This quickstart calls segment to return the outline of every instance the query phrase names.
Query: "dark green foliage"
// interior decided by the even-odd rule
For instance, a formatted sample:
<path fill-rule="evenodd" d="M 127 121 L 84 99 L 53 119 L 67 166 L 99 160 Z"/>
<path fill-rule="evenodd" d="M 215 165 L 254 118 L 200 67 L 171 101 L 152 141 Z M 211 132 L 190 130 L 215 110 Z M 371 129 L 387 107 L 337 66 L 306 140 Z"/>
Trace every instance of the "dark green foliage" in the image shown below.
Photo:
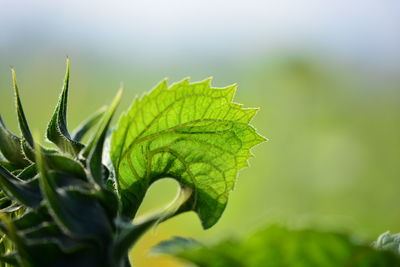
<path fill-rule="evenodd" d="M 1 164 L 11 170 L 15 169 L 19 169 L 28 166 L 29 163 L 25 157 L 22 149 L 21 144 L 22 140 L 7 129 L 0 115 L 0 147 L 4 158 Z"/>
<path fill-rule="evenodd" d="M 16 266 L 21 267 L 91 267 L 129 267 L 128 252 L 131 247 L 148 228 L 181 212 L 193 210 L 199 214 L 205 228 L 211 227 L 221 215 L 226 205 L 229 193 L 234 185 L 238 170 L 247 166 L 247 160 L 251 155 L 248 149 L 264 140 L 248 123 L 255 113 L 256 109 L 245 109 L 240 105 L 232 102 L 235 86 L 219 89 L 210 87 L 209 80 L 198 83 L 189 83 L 185 80 L 170 87 L 164 82 L 147 96 L 135 103 L 121 119 L 118 127 L 111 135 L 110 124 L 122 95 L 121 89 L 110 106 L 97 112 L 70 134 L 67 125 L 67 109 L 70 69 L 69 59 L 62 91 L 46 132 L 47 140 L 56 145 L 55 149 L 45 147 L 32 135 L 22 106 L 14 70 L 12 72 L 18 120 L 21 136 L 11 133 L 0 118 L 0 232 L 0 267 Z M 181 183 L 181 191 L 176 201 L 161 213 L 144 218 L 137 223 L 131 223 L 150 184 L 158 179 L 172 177 Z M 85 145 L 82 141 L 85 135 L 98 123 L 97 129 Z M 154 109 L 154 103 L 158 103 L 163 110 Z M 111 156 L 114 166 L 105 163 Z M 132 154 L 139 159 L 132 164 Z M 107 145 L 110 137 L 112 146 Z"/>
<path fill-rule="evenodd" d="M 13 75 L 17 112 L 22 137 L 18 137 L 9 131 L 0 118 L 0 150 L 3 157 L 0 167 L 0 198 L 1 218 L 0 229 L 3 233 L 0 242 L 0 266 L 40 267 L 77 266 L 130 266 L 127 255 L 130 247 L 145 231 L 160 218 L 148 218 L 138 225 L 118 216 L 119 203 L 116 191 L 106 185 L 110 177 L 110 172 L 102 163 L 104 142 L 108 135 L 110 122 L 119 102 L 122 91 L 118 93 L 115 99 L 108 109 L 100 111 L 81 125 L 72 135 L 69 134 L 66 123 L 66 111 L 69 75 L 69 63 L 67 69 L 63 90 L 53 116 L 47 130 L 47 138 L 57 146 L 60 150 L 52 150 L 35 143 L 27 123 L 20 99 L 14 71 Z M 80 143 L 83 136 L 100 120 L 99 128 L 86 146 Z M 130 238 L 121 238 L 128 231 Z"/>

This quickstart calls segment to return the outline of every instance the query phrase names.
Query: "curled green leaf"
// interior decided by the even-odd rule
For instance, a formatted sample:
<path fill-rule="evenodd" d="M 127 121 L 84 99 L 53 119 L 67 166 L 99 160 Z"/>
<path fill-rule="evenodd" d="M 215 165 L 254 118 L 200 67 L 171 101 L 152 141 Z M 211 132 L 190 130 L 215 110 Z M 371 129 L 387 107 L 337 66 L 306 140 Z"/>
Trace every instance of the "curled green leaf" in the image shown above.
<path fill-rule="evenodd" d="M 181 185 L 192 188 L 193 193 L 187 202 L 176 213 L 193 210 L 199 215 L 204 228 L 208 228 L 215 224 L 223 212 L 228 200 L 229 192 L 233 189 L 238 171 L 247 165 L 247 160 L 252 156 L 249 150 L 255 145 L 265 141 L 249 123 L 257 110 L 253 108 L 244 108 L 239 104 L 232 102 L 237 85 L 221 88 L 212 88 L 209 79 L 201 82 L 191 83 L 186 79 L 169 87 L 164 80 L 147 95 L 135 101 L 126 113 L 122 115 L 117 128 L 112 134 L 111 147 L 111 156 L 115 169 L 123 204 L 122 213 L 133 218 L 149 186 L 158 179 L 168 177 L 176 179 Z"/>

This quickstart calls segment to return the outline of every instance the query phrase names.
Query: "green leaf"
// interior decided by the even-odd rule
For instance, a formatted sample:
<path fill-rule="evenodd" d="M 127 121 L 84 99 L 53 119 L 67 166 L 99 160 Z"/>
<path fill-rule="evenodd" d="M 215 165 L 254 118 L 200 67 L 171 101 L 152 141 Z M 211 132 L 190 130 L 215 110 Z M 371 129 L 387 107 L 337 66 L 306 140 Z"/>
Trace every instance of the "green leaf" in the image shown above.
<path fill-rule="evenodd" d="M 55 144 L 64 152 L 66 152 L 72 155 L 77 155 L 80 150 L 84 147 L 81 143 L 77 142 L 71 138 L 67 128 L 67 105 L 69 86 L 69 82 L 70 66 L 69 59 L 67 59 L 66 73 L 62 92 L 55 110 L 47 128 L 47 139 Z"/>
<path fill-rule="evenodd" d="M 90 185 L 81 180 L 79 177 L 74 177 L 73 173 L 64 173 L 50 170 L 46 162 L 45 156 L 42 152 L 39 146 L 36 146 L 37 151 L 36 153 L 37 165 L 40 175 L 39 182 L 41 191 L 45 199 L 45 203 L 49 209 L 54 220 L 64 233 L 83 239 L 89 239 L 99 243 L 110 240 L 111 223 L 103 207 L 100 205 L 95 196 L 90 190 Z M 75 180 L 76 185 L 56 182 L 67 176 L 70 184 Z"/>
<path fill-rule="evenodd" d="M 103 171 L 103 166 L 102 162 L 103 150 L 104 143 L 106 139 L 110 123 L 122 97 L 123 89 L 121 88 L 118 92 L 113 101 L 108 109 L 105 113 L 100 123 L 99 128 L 96 133 L 82 152 L 82 156 L 85 158 L 88 158 L 88 168 L 90 171 L 91 177 L 98 185 L 102 186 L 104 182 Z"/>
<path fill-rule="evenodd" d="M 15 176 L 2 166 L 0 166 L 0 187 L 9 198 L 13 199 L 22 204 L 33 208 L 37 207 L 42 199 L 37 182 L 34 181 L 26 182 L 22 180 Z"/>
<path fill-rule="evenodd" d="M 46 163 L 46 167 L 50 169 L 57 170 L 58 172 L 62 172 L 68 174 L 69 176 L 83 180 L 86 180 L 86 174 L 84 168 L 78 161 L 74 161 L 74 160 L 63 155 L 54 154 L 54 155 L 50 154 L 46 155 L 45 159 Z"/>
<path fill-rule="evenodd" d="M 321 266 L 328 267 L 346 266 L 361 267 L 388 266 L 400 266 L 400 258 L 390 251 L 383 251 L 377 250 L 367 244 L 355 242 L 353 238 L 344 234 L 305 229 L 301 230 L 290 230 L 284 227 L 274 225 L 266 228 L 252 235 L 248 238 L 241 240 L 227 240 L 211 246 L 207 246 L 193 245 L 178 239 L 163 242 L 155 248 L 155 252 L 171 254 L 202 267 L 221 267 L 225 266 L 238 267 L 278 267 L 282 266 L 301 267 L 317 267 Z"/>
<path fill-rule="evenodd" d="M 28 165 L 29 164 L 27 160 L 26 159 L 21 147 L 21 139 L 10 131 L 8 130 L 3 121 L 1 115 L 0 118 L 0 150 L 4 157 L 11 163 L 16 165 L 20 167 L 24 167 Z"/>
<path fill-rule="evenodd" d="M 160 243 L 151 249 L 151 253 L 156 255 L 159 254 L 166 254 L 179 255 L 179 253 L 183 253 L 190 250 L 200 249 L 204 247 L 201 243 L 191 238 L 173 237 L 172 239 L 164 241 Z"/>
<path fill-rule="evenodd" d="M 7 263 L 13 266 L 18 266 L 17 263 L 17 259 L 15 254 L 9 254 L 7 255 L 0 255 L 0 263 Z"/>
<path fill-rule="evenodd" d="M 23 137 L 32 149 L 34 144 L 33 142 L 33 138 L 26 119 L 23 109 L 19 94 L 19 91 L 16 78 L 16 74 L 14 69 L 12 69 L 13 85 L 15 96 L 17 112 L 19 126 Z"/>
<path fill-rule="evenodd" d="M 89 131 L 94 127 L 103 116 L 106 110 L 107 110 L 106 107 L 102 107 L 101 109 L 96 112 L 86 120 L 81 123 L 72 133 L 71 136 L 74 141 L 79 142 L 82 140 L 82 139 L 87 133 Z"/>
<path fill-rule="evenodd" d="M 43 223 L 47 223 L 52 221 L 51 217 L 46 209 L 45 204 L 42 202 L 40 206 L 36 209 L 30 209 L 25 212 L 19 216 L 13 219 L 13 223 L 14 227 L 18 230 L 26 230 L 30 228 L 34 228 Z"/>
<path fill-rule="evenodd" d="M 127 265 L 124 265 L 124 255 L 128 254 L 129 250 L 142 236 L 146 231 L 156 224 L 162 215 L 157 214 L 143 219 L 142 221 L 134 223 L 133 224 L 124 222 L 120 220 L 116 221 L 118 229 L 118 234 L 114 237 L 113 244 L 109 253 L 111 261 L 111 266 L 121 267 Z"/>
<path fill-rule="evenodd" d="M 103 164 L 103 156 L 104 146 L 109 130 L 110 123 L 122 97 L 123 90 L 121 87 L 110 106 L 104 114 L 100 123 L 99 128 L 96 133 L 82 152 L 82 156 L 87 159 L 87 168 L 89 172 L 89 176 L 90 181 L 96 184 L 100 190 L 97 190 L 97 194 L 102 203 L 107 210 L 110 217 L 115 217 L 118 211 L 119 201 L 118 197 L 115 191 L 108 188 L 106 184 L 109 172 Z"/>
<path fill-rule="evenodd" d="M 123 255 L 126 255 L 129 250 L 149 228 L 156 225 L 160 222 L 165 220 L 173 215 L 176 211 L 175 207 L 178 207 L 190 197 L 191 191 L 186 190 L 182 189 L 177 197 L 174 202 L 172 202 L 169 208 L 159 213 L 149 216 L 140 219 L 140 220 L 133 223 L 123 221 L 120 216 L 116 221 L 117 226 L 118 230 L 118 233 L 114 239 L 112 248 L 110 253 L 112 261 L 112 266 L 123 266 L 123 259 L 124 259 Z"/>
<path fill-rule="evenodd" d="M 152 183 L 161 178 L 170 177 L 176 179 L 181 185 L 193 188 L 193 193 L 190 199 L 179 209 L 178 213 L 193 210 L 199 215 L 204 228 L 208 228 L 215 224 L 223 212 L 227 203 L 229 192 L 233 189 L 238 171 L 247 165 L 247 161 L 251 156 L 249 149 L 265 140 L 248 124 L 258 109 L 250 108 L 244 108 L 240 105 L 232 102 L 235 91 L 236 85 L 218 89 L 210 87 L 210 79 L 201 82 L 191 83 L 186 79 L 169 87 L 165 81 L 161 82 L 156 88 L 139 100 L 137 99 L 126 113 L 122 115 L 117 128 L 112 134 L 111 147 L 111 157 L 114 165 L 123 207 L 122 214 L 133 217 L 142 201 L 147 190 Z"/>
<path fill-rule="evenodd" d="M 21 172 L 17 175 L 19 179 L 26 181 L 29 179 L 32 179 L 37 173 L 36 164 L 32 164 L 22 170 L 21 171 Z"/>

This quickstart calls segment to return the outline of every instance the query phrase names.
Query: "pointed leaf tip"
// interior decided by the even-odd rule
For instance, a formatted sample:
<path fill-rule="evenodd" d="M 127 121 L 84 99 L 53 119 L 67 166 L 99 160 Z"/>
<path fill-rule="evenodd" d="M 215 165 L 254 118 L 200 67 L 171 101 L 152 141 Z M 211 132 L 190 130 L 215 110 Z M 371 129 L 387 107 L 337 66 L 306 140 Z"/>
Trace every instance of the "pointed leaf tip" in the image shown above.
<path fill-rule="evenodd" d="M 67 105 L 68 101 L 69 81 L 70 65 L 69 60 L 67 57 L 66 68 L 66 72 L 64 80 L 62 92 L 59 98 L 56 108 L 48 125 L 47 130 L 47 139 L 55 144 L 63 151 L 75 156 L 84 146 L 84 145 L 74 140 L 70 136 L 67 125 Z"/>
<path fill-rule="evenodd" d="M 109 127 L 114 114 L 120 102 L 123 92 L 123 88 L 120 88 L 110 106 L 107 110 L 102 117 L 99 127 L 96 133 L 82 152 L 81 157 L 87 158 L 87 164 L 90 175 L 90 179 L 101 188 L 106 188 L 106 177 L 104 177 L 103 156 L 104 145 L 108 132 Z"/>
<path fill-rule="evenodd" d="M 11 71 L 12 75 L 13 87 L 15 95 L 15 100 L 17 112 L 18 122 L 21 133 L 23 137 L 26 141 L 32 148 L 33 145 L 33 140 L 31 132 L 29 128 L 25 114 L 23 108 L 19 93 L 19 89 L 17 83 L 16 73 L 14 69 L 12 67 Z"/>
<path fill-rule="evenodd" d="M 97 143 L 100 142 L 104 142 L 105 135 L 109 128 L 110 123 L 112 119 L 121 100 L 122 95 L 125 89 L 121 88 L 120 88 L 117 93 L 112 102 L 105 113 L 104 114 L 100 121 L 98 129 L 95 134 L 91 139 L 88 144 L 82 152 L 82 157 L 86 158 L 95 150 L 97 145 L 101 145 Z"/>

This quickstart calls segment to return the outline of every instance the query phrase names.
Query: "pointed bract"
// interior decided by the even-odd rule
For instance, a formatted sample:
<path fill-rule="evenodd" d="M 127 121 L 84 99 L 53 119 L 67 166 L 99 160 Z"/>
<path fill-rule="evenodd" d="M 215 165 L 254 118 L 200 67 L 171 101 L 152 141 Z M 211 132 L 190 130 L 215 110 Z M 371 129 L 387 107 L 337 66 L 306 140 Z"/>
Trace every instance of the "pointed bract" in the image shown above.
<path fill-rule="evenodd" d="M 77 155 L 84 145 L 72 139 L 68 131 L 67 124 L 67 106 L 69 86 L 70 66 L 69 59 L 67 59 L 67 63 L 66 70 L 62 92 L 59 98 L 58 103 L 50 121 L 47 128 L 47 139 L 55 144 L 64 152 L 68 153 L 72 155 Z"/>
<path fill-rule="evenodd" d="M 14 88 L 16 105 L 18 120 L 19 127 L 21 131 L 21 133 L 23 137 L 30 146 L 33 147 L 33 138 L 26 119 L 25 115 L 20 98 L 19 93 L 19 91 L 16 78 L 16 74 L 14 68 L 10 71 L 12 72 L 13 88 Z"/>

